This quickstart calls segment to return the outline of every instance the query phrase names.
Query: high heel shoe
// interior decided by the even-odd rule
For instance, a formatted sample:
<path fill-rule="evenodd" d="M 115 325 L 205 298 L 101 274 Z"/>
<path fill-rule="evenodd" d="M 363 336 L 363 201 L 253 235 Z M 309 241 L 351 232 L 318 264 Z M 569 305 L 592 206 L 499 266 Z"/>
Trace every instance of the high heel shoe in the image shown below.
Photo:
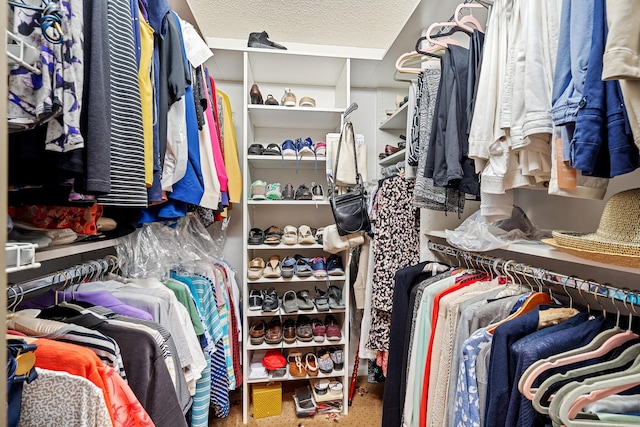
<path fill-rule="evenodd" d="M 254 83 L 251 88 L 249 94 L 250 94 L 251 104 L 263 104 L 263 99 L 260 91 L 257 84 Z"/>

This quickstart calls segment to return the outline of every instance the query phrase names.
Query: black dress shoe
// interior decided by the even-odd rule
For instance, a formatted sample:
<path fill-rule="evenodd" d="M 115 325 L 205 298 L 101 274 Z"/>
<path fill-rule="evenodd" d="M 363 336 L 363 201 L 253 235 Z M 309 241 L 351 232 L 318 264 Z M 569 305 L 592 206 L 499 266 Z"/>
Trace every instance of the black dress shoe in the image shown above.
<path fill-rule="evenodd" d="M 250 90 L 249 95 L 250 93 L 251 104 L 263 104 L 263 99 L 260 91 L 257 84 L 253 84 Z"/>
<path fill-rule="evenodd" d="M 283 50 L 287 50 L 287 48 L 277 43 L 271 41 L 267 38 L 269 37 L 265 30 L 261 33 L 255 32 L 250 33 L 248 41 L 248 47 L 258 48 L 279 49 Z"/>

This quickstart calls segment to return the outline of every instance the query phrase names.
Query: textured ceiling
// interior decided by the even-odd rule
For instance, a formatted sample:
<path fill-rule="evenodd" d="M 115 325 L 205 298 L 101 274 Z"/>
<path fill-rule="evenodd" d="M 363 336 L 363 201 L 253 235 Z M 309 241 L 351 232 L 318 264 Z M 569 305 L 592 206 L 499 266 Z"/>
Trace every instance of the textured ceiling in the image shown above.
<path fill-rule="evenodd" d="M 419 0 L 281 0 L 187 0 L 192 13 L 203 36 L 208 37 L 238 39 L 247 39 L 250 32 L 267 31 L 271 40 L 281 43 L 286 46 L 287 42 L 386 49 L 390 46 L 414 9 Z"/>

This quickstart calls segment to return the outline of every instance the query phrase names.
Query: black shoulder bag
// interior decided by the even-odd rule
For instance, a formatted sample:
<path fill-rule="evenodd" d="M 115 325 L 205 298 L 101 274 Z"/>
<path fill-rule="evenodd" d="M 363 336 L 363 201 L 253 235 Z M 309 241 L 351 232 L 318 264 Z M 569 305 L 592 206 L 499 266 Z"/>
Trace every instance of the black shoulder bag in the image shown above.
<path fill-rule="evenodd" d="M 332 189 L 330 197 L 331 206 L 338 233 L 342 236 L 362 231 L 367 232 L 370 230 L 370 221 L 368 216 L 366 194 L 361 176 L 358 170 L 358 165 L 353 127 L 351 122 L 346 121 L 341 133 L 337 149 L 334 171 L 331 183 Z M 339 158 L 343 139 L 346 145 L 352 145 L 355 165 L 356 185 L 352 187 L 344 194 L 338 194 L 337 187 L 335 183 L 337 176 Z"/>

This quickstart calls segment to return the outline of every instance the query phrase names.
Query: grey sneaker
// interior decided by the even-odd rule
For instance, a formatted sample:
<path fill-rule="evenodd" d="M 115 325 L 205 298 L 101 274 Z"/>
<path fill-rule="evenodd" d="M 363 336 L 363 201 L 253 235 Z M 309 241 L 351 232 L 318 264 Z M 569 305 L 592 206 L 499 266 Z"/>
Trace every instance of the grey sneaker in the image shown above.
<path fill-rule="evenodd" d="M 312 200 L 313 196 L 311 192 L 308 187 L 304 184 L 301 184 L 295 192 L 295 199 L 298 200 Z"/>
<path fill-rule="evenodd" d="M 292 93 L 290 88 L 285 88 L 285 93 L 282 98 L 281 103 L 281 105 L 289 107 L 295 107 L 297 104 L 297 100 L 296 96 Z"/>
<path fill-rule="evenodd" d="M 295 196 L 295 193 L 293 185 L 291 183 L 287 183 L 284 188 L 282 192 L 282 198 L 285 200 L 294 200 Z"/>
<path fill-rule="evenodd" d="M 324 200 L 324 193 L 322 185 L 317 184 L 314 182 L 312 182 L 311 188 L 312 195 L 312 199 L 315 200 Z"/>

